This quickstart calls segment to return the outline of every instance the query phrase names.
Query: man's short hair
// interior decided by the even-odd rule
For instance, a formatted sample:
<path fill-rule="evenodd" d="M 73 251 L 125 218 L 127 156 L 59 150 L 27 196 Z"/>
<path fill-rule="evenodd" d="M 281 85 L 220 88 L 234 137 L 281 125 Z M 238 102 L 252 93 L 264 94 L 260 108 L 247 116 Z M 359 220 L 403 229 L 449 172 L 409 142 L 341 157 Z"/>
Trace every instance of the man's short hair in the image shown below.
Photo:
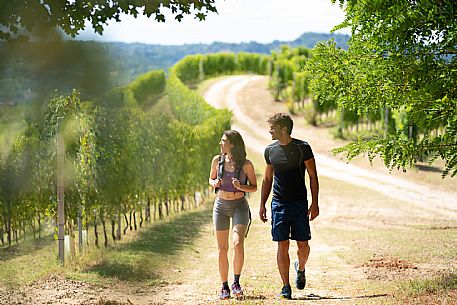
<path fill-rule="evenodd" d="M 281 128 L 286 127 L 288 133 L 290 136 L 293 128 L 293 121 L 290 116 L 286 113 L 277 113 L 272 115 L 268 118 L 267 123 L 271 125 L 276 125 L 280 127 Z"/>

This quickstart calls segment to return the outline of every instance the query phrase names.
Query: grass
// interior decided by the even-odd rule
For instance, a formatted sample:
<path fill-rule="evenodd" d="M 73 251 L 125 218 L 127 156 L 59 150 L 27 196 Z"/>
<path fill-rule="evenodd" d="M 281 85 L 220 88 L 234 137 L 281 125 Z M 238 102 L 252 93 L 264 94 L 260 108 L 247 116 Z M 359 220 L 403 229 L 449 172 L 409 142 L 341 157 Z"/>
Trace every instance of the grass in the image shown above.
<path fill-rule="evenodd" d="M 8 248 L 0 249 L 0 260 L 3 264 L 0 270 L 0 286 L 12 287 L 25 285 L 51 273 L 59 273 L 71 278 L 91 283 L 108 284 L 114 281 L 143 282 L 149 285 L 160 283 L 160 279 L 166 270 L 167 262 L 173 261 L 179 254 L 192 246 L 195 239 L 199 238 L 203 226 L 211 222 L 211 212 L 210 205 L 206 204 L 197 209 L 181 214 L 171 215 L 169 219 L 156 222 L 143 228 L 137 233 L 130 233 L 119 242 L 106 248 L 102 246 L 98 248 L 92 246 L 81 255 L 72 259 L 67 256 L 65 268 L 59 264 L 57 258 L 57 242 L 50 237 L 34 240 L 28 240 Z"/>
<path fill-rule="evenodd" d="M 438 275 L 432 278 L 410 280 L 400 282 L 395 288 L 395 297 L 389 300 L 388 304 L 446 304 L 456 304 L 457 296 L 457 273 L 455 269 L 447 271 L 445 274 Z"/>
<path fill-rule="evenodd" d="M 73 270 L 69 273 L 70 277 L 91 282 L 108 283 L 112 281 L 139 282 L 149 285 L 155 285 L 161 282 L 162 275 L 167 271 L 167 264 L 173 261 L 179 254 L 192 246 L 195 240 L 200 236 L 202 226 L 211 221 L 211 211 L 207 203 L 200 209 L 174 216 L 170 219 L 155 223 L 143 229 L 135 236 L 124 242 L 119 243 L 106 249 L 95 249 L 83 256 L 72 266 Z"/>
<path fill-rule="evenodd" d="M 405 291 L 410 297 L 414 297 L 423 294 L 436 294 L 445 290 L 453 289 L 457 289 L 457 271 L 453 271 L 446 274 L 443 274 L 432 279 L 415 280 L 411 280 L 408 284 L 403 286 L 401 290 Z"/>
<path fill-rule="evenodd" d="M 449 246 L 457 240 L 457 230 L 444 233 L 437 230 L 431 231 L 424 231 L 411 228 L 399 229 L 354 230 L 330 227 L 321 227 L 318 232 L 328 243 L 340 248 L 339 254 L 341 258 L 353 265 L 361 265 L 374 255 L 388 255 L 398 257 L 410 261 L 415 264 L 434 263 L 440 263 L 445 264 L 457 256 L 457 250 Z M 356 253 L 352 249 L 357 249 Z"/>
<path fill-rule="evenodd" d="M 172 116 L 173 116 L 172 110 L 169 101 L 168 97 L 165 93 L 157 102 L 151 105 L 145 105 L 143 109 L 148 113 L 155 114 L 166 114 Z"/>
<path fill-rule="evenodd" d="M 18 285 L 23 285 L 28 284 L 45 275 L 50 272 L 59 270 L 60 266 L 57 260 L 57 243 L 50 237 L 34 240 L 30 240 L 20 243 L 20 245 L 14 245 L 8 248 L 4 248 L 0 250 L 0 260 L 2 264 L 2 268 L 0 268 L 0 285 L 8 287 L 14 287 Z"/>

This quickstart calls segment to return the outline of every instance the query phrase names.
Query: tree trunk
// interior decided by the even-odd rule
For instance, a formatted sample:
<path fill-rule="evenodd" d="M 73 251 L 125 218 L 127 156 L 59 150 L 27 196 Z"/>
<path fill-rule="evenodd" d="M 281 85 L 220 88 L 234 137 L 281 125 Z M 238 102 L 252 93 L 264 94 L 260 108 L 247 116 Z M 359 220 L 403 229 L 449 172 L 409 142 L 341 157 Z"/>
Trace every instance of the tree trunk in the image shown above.
<path fill-rule="evenodd" d="M 130 224 L 129 228 L 130 226 L 130 231 L 134 230 L 133 229 L 132 222 L 132 212 L 131 210 L 129 215 L 130 217 L 129 216 L 130 221 L 129 224 Z"/>
<path fill-rule="evenodd" d="M 41 216 L 39 212 L 38 214 L 38 237 L 40 240 L 41 236 Z"/>
<path fill-rule="evenodd" d="M 31 221 L 31 225 L 33 234 L 33 238 L 35 241 L 36 237 L 36 231 L 35 222 L 35 218 L 32 218 Z"/>
<path fill-rule="evenodd" d="M 157 219 L 157 200 L 155 199 L 153 199 L 153 221 L 156 221 Z"/>
<path fill-rule="evenodd" d="M 86 245 L 89 246 L 89 223 L 87 213 L 86 215 L 86 222 L 85 226 L 86 230 Z"/>
<path fill-rule="evenodd" d="M 11 233 L 11 202 L 9 202 L 8 205 L 8 211 L 7 228 L 7 234 L 8 246 L 11 246 L 12 237 Z"/>
<path fill-rule="evenodd" d="M 106 227 L 106 223 L 104 218 L 101 218 L 102 228 L 103 226 L 104 240 L 104 246 L 107 247 L 108 245 L 108 241 Z"/>
<path fill-rule="evenodd" d="M 185 207 L 185 196 L 183 195 L 180 196 L 181 202 L 181 211 L 185 211 L 186 210 Z"/>
<path fill-rule="evenodd" d="M 197 208 L 198 206 L 198 204 L 196 196 L 196 192 L 193 193 L 194 208 Z"/>
<path fill-rule="evenodd" d="M 151 222 L 151 206 L 149 194 L 147 196 L 147 205 L 145 211 L 145 219 L 147 222 Z"/>
<path fill-rule="evenodd" d="M 125 235 L 128 228 L 129 227 L 129 223 L 126 213 L 124 213 L 124 217 L 126 222 L 126 225 L 123 231 L 124 235 Z"/>
<path fill-rule="evenodd" d="M 117 239 L 117 240 L 121 240 L 121 217 L 120 213 L 118 213 L 117 217 L 118 219 L 117 237 L 116 235 Z"/>
<path fill-rule="evenodd" d="M 94 228 L 95 242 L 95 246 L 98 247 L 99 247 L 98 231 L 97 228 L 97 222 L 94 216 Z"/>
<path fill-rule="evenodd" d="M 141 229 L 143 222 L 143 215 L 141 207 L 139 211 L 140 215 L 140 221 L 139 226 Z"/>
<path fill-rule="evenodd" d="M 3 246 L 4 244 L 4 232 L 3 223 L 0 228 L 0 239 Z"/>
<path fill-rule="evenodd" d="M 6 212 L 3 208 L 3 214 L 2 225 L 0 231 L 1 229 L 1 237 L 2 245 L 4 245 L 4 235 L 7 230 L 6 224 L 7 222 Z"/>
<path fill-rule="evenodd" d="M 158 204 L 158 207 L 159 219 L 162 219 L 163 217 L 162 205 L 162 201 L 161 200 Z"/>
<path fill-rule="evenodd" d="M 15 228 L 13 234 L 14 232 L 14 237 L 16 244 L 17 245 L 18 245 L 18 241 L 19 237 L 18 238 L 19 233 L 18 235 L 18 230 L 16 229 Z"/>
<path fill-rule="evenodd" d="M 166 216 L 168 217 L 169 215 L 169 201 L 167 197 L 165 201 Z"/>
<path fill-rule="evenodd" d="M 23 239 L 25 242 L 26 238 L 26 226 L 25 221 L 22 221 L 22 227 L 21 225 L 23 234 Z"/>
<path fill-rule="evenodd" d="M 136 216 L 136 212 L 134 209 L 133 214 L 133 218 L 134 230 L 137 231 L 137 227 Z"/>
<path fill-rule="evenodd" d="M 70 250 L 71 256 L 75 257 L 76 255 L 76 248 L 75 239 L 74 228 L 74 224 L 73 219 L 70 218 L 68 221 L 69 238 L 70 246 Z"/>
<path fill-rule="evenodd" d="M 115 221 L 113 218 L 111 221 L 112 235 L 113 242 L 114 241 L 116 241 L 115 226 Z"/>

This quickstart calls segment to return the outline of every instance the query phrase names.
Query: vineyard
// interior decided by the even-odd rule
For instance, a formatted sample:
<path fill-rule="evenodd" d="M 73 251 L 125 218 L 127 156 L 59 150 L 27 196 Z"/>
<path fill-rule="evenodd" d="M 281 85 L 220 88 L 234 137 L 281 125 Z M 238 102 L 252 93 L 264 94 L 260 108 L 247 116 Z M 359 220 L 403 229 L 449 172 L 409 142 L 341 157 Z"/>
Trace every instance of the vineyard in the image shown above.
<path fill-rule="evenodd" d="M 400 160 L 394 148 L 385 155 L 386 166 L 404 166 L 420 160 L 433 160 L 441 155 L 448 165 L 444 175 L 453 169 L 453 157 L 439 149 L 435 151 L 426 148 L 416 151 L 424 145 L 446 147 L 453 134 L 452 116 L 426 117 L 422 122 L 410 106 L 396 107 L 387 101 L 362 108 L 351 107 L 344 95 L 337 95 L 336 80 L 343 81 L 343 75 L 350 75 L 351 70 L 342 70 L 339 76 L 335 76 L 337 64 L 328 65 L 329 57 L 339 62 L 349 62 L 351 52 L 336 48 L 335 43 L 329 42 L 312 49 L 283 47 L 269 56 L 251 53 L 224 53 L 187 56 L 176 64 L 167 75 L 162 70 L 152 71 L 142 75 L 126 86 L 114 88 L 100 98 L 82 102 L 76 89 L 70 96 L 55 95 L 49 102 L 42 116 L 27 116 L 21 119 L 15 133 L 3 132 L 3 157 L 0 164 L 1 182 L 0 202 L 2 209 L 0 236 L 2 244 L 18 243 L 21 238 L 41 236 L 44 228 L 46 234 L 53 233 L 56 222 L 56 135 L 61 132 L 65 140 L 65 199 L 66 231 L 73 239 L 76 226 L 80 235 L 92 228 L 95 245 L 99 246 L 99 234 L 103 235 L 103 245 L 109 245 L 109 234 L 113 242 L 120 239 L 127 229 L 141 227 L 144 221 L 151 221 L 196 206 L 195 193 L 207 194 L 206 179 L 209 158 L 218 152 L 217 144 L 223 130 L 230 128 L 231 116 L 230 111 L 213 109 L 194 89 L 202 80 L 222 75 L 249 73 L 270 76 L 269 88 L 274 99 L 286 102 L 291 113 L 300 114 L 312 125 L 334 126 L 334 135 L 355 140 L 354 144 L 335 150 L 353 157 L 378 141 L 401 141 L 410 149 L 416 149 L 415 156 Z M 170 109 L 167 113 L 151 110 L 158 101 L 166 101 Z M 381 91 L 372 97 L 377 100 L 385 92 Z M 62 126 L 57 126 L 57 118 L 62 118 Z M 4 115 L 4 121 L 16 115 Z M 365 148 L 356 148 L 362 142 Z M 350 69 L 346 64 L 342 69 Z"/>
<path fill-rule="evenodd" d="M 49 102 L 43 116 L 38 119 L 24 119 L 16 134 L 4 134 L 2 147 L 10 147 L 2 152 L 0 200 L 2 213 L 0 235 L 2 244 L 10 245 L 28 237 L 40 238 L 44 235 L 56 233 L 55 226 L 57 222 L 56 190 L 57 170 L 56 137 L 59 132 L 64 137 L 65 154 L 65 215 L 66 233 L 73 240 L 77 231 L 78 237 L 92 232 L 83 245 L 82 238 L 78 238 L 80 249 L 91 241 L 96 246 L 102 243 L 106 246 L 119 239 L 129 229 L 141 227 L 144 223 L 195 207 L 199 201 L 195 194 L 207 194 L 207 174 L 211 157 L 218 152 L 218 142 L 223 131 L 230 128 L 231 114 L 226 110 L 217 110 L 208 105 L 203 98 L 190 88 L 206 78 L 224 74 L 243 73 L 266 73 L 268 65 L 267 56 L 257 54 L 241 53 L 188 56 L 176 64 L 167 77 L 163 71 L 152 71 L 142 75 L 126 86 L 113 89 L 102 97 L 92 101 L 81 101 L 78 91 L 74 90 L 70 96 L 54 96 Z M 171 112 L 167 114 L 147 110 L 163 98 L 169 103 Z M 58 118 L 62 118 L 61 125 L 57 125 Z"/>
<path fill-rule="evenodd" d="M 101 35 L 109 20 L 119 21 L 122 13 L 136 18 L 140 13 L 164 22 L 167 8 L 178 22 L 188 14 L 201 21 L 217 10 L 213 1 L 193 1 L 175 0 L 145 5 L 140 1 L 112 1 L 108 3 L 80 1 L 18 1 L 3 5 L 0 17 L 0 68 L 2 73 L 0 99 L 0 239 L 1 245 L 0 304 L 216 304 L 218 289 L 217 252 L 209 202 L 213 197 L 207 182 L 211 158 L 218 153 L 222 132 L 235 126 L 243 135 L 250 158 L 261 182 L 264 147 L 270 143 L 266 118 L 271 113 L 288 110 L 294 118 L 294 137 L 308 141 L 313 148 L 319 175 L 321 216 L 312 223 L 311 257 L 307 265 L 307 288 L 293 292 L 294 300 L 323 304 L 455 304 L 457 297 L 457 227 L 457 202 L 455 183 L 457 172 L 457 3 L 451 0 L 385 1 L 329 0 L 344 9 L 346 19 L 333 30 L 351 29 L 349 41 L 332 40 L 316 43 L 312 49 L 298 45 L 301 40 L 278 47 L 279 41 L 268 44 L 270 54 L 224 52 L 204 54 L 213 48 L 224 49 L 224 44 L 183 46 L 191 55 L 181 58 L 173 47 L 162 49 L 176 63 L 167 70 L 146 70 L 165 65 L 140 45 L 120 49 L 142 49 L 141 58 L 120 50 L 110 57 L 101 56 L 106 48 L 96 42 L 61 41 L 60 31 L 74 38 L 88 23 Z M 276 246 L 270 239 L 270 226 L 257 218 L 260 191 L 248 198 L 253 216 L 242 279 L 246 297 L 242 304 L 282 303 L 275 298 L 280 286 L 275 259 Z M 235 50 L 267 50 L 255 41 L 239 45 Z M 339 161 L 338 156 L 355 161 L 350 165 Z M 133 63 L 123 72 L 124 60 Z M 63 260 L 61 245 L 69 255 Z"/>
<path fill-rule="evenodd" d="M 20 246 L 23 239 L 56 233 L 56 135 L 61 134 L 65 141 L 65 198 L 66 234 L 73 240 L 82 235 L 87 239 L 80 240 L 82 248 L 106 248 L 108 252 L 92 252 L 67 261 L 70 265 L 65 279 L 55 274 L 50 278 L 34 275 L 36 280 L 25 295 L 33 302 L 38 299 L 53 303 L 62 298 L 82 301 L 91 298 L 100 304 L 114 300 L 135 300 L 134 304 L 141 304 L 155 300 L 179 304 L 187 297 L 191 304 L 212 303 L 215 297 L 207 289 L 216 285 L 211 228 L 209 205 L 194 209 L 201 201 L 201 196 L 208 200 L 207 178 L 211 156 L 218 153 L 218 143 L 223 129 L 231 128 L 232 114 L 229 110 L 215 110 L 194 90 L 202 80 L 229 74 L 262 74 L 267 75 L 270 93 L 274 88 L 274 79 L 280 66 L 272 55 L 228 54 L 190 55 L 174 66 L 168 75 L 161 71 L 151 71 L 141 76 L 127 86 L 113 89 L 102 98 L 91 101 L 81 101 L 76 90 L 71 96 L 57 96 L 50 100 L 42 120 L 22 122 L 2 164 L 2 182 L 16 182 L 8 185 L 11 201 L 3 201 L 3 230 L 7 238 L 5 244 L 16 243 Z M 341 261 L 335 252 L 328 252 L 325 239 L 339 234 L 327 234 L 334 224 L 332 211 L 327 211 L 324 204 L 323 222 L 318 231 L 323 233 L 313 244 L 320 256 L 316 260 L 324 260 L 329 257 L 338 261 L 337 271 L 354 280 L 332 292 L 328 289 L 336 279 L 325 274 L 320 268 L 328 268 L 326 263 L 311 261 L 311 290 L 315 293 L 318 286 L 322 295 L 357 295 L 375 302 L 395 298 L 387 293 L 383 282 L 361 292 L 357 283 L 364 277 L 359 269 Z M 274 298 L 272 254 L 256 256 L 273 249 L 268 240 L 268 225 L 261 226 L 255 218 L 249 244 L 255 243 L 255 250 L 248 255 L 256 261 L 246 264 L 246 285 L 254 303 L 264 303 Z M 439 259 L 446 263 L 453 252 L 448 249 L 455 235 L 452 229 L 443 236 L 439 228 L 452 228 L 449 214 L 446 218 L 432 220 L 429 225 L 437 228 L 427 240 L 430 244 L 424 251 L 424 258 L 434 251 L 447 254 Z M 323 200 L 331 206 L 340 201 L 348 204 L 354 186 L 341 187 L 334 180 L 330 183 L 323 175 Z M 405 216 L 395 220 L 402 230 L 411 230 L 403 221 L 424 224 L 431 212 L 421 208 L 417 215 L 406 216 L 412 208 L 409 203 L 394 212 Z M 448 270 L 437 269 L 446 275 L 444 283 L 431 279 L 432 284 L 450 291 L 445 293 L 445 299 L 453 299 L 452 280 L 455 276 Z M 88 284 L 94 271 L 107 282 L 120 281 L 117 288 L 104 289 Z M 364 237 L 371 248 L 359 252 L 356 259 L 369 268 L 364 257 L 371 254 L 372 241 L 382 237 L 371 231 Z M 72 280 L 77 264 L 81 259 L 84 263 L 83 282 Z M 284 47 L 283 52 L 290 52 L 299 57 L 298 63 L 311 58 L 304 55 L 304 49 L 288 49 Z M 146 222 L 154 222 L 138 234 L 140 238 L 133 241 L 129 232 L 143 227 Z M 378 215 L 375 207 L 367 205 L 370 211 L 364 223 L 372 223 L 371 215 Z M 293 75 L 280 99 L 287 99 L 293 83 Z M 350 207 L 356 210 L 367 204 L 359 197 Z M 5 300 L 23 299 L 15 293 L 5 293 Z M 367 193 L 374 202 L 381 200 L 378 193 Z M 301 82 L 304 92 L 310 92 L 309 82 Z M 431 241 L 438 235 L 445 241 L 442 245 Z M 295 73 L 301 73 L 305 65 L 294 65 Z M 305 108 L 314 96 L 307 94 L 304 103 Z M 126 295 L 125 289 L 137 291 L 134 297 Z M 195 288 L 186 283 L 195 281 L 195 273 L 199 279 Z M 325 164 L 319 164 L 321 174 L 328 171 Z M 282 103 L 274 102 L 265 108 L 280 107 Z M 381 262 L 397 259 L 381 257 Z M 390 214 L 384 216 L 392 221 L 395 217 Z M 250 202 L 256 213 L 254 197 Z M 353 230 L 349 221 L 348 228 L 338 230 Z M 401 248 L 397 255 L 406 255 Z M 168 285 L 162 278 L 177 285 Z M 300 108 L 303 99 L 295 104 Z M 385 204 L 393 204 L 387 198 Z M 117 242 L 122 238 L 129 242 Z M 75 255 L 77 249 L 69 249 Z M 168 107 L 155 108 L 161 104 Z M 401 296 L 400 301 L 410 296 Z M 181 244 L 187 244 L 181 251 Z"/>

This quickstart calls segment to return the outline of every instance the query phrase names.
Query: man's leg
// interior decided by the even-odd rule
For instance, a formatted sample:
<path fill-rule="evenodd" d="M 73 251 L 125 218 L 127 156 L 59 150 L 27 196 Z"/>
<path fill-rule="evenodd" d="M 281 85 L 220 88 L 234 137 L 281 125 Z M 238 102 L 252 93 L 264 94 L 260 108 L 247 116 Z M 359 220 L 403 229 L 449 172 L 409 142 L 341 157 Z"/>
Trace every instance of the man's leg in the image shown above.
<path fill-rule="evenodd" d="M 308 241 L 297 241 L 297 253 L 299 266 L 299 270 L 302 271 L 305 269 L 305 266 L 308 260 L 309 255 L 310 251 L 310 247 Z"/>
<path fill-rule="evenodd" d="M 283 241 L 279 241 L 278 243 L 277 256 L 277 263 L 280 275 L 284 286 L 289 284 L 289 268 L 290 264 L 289 251 L 289 240 L 285 240 Z"/>

